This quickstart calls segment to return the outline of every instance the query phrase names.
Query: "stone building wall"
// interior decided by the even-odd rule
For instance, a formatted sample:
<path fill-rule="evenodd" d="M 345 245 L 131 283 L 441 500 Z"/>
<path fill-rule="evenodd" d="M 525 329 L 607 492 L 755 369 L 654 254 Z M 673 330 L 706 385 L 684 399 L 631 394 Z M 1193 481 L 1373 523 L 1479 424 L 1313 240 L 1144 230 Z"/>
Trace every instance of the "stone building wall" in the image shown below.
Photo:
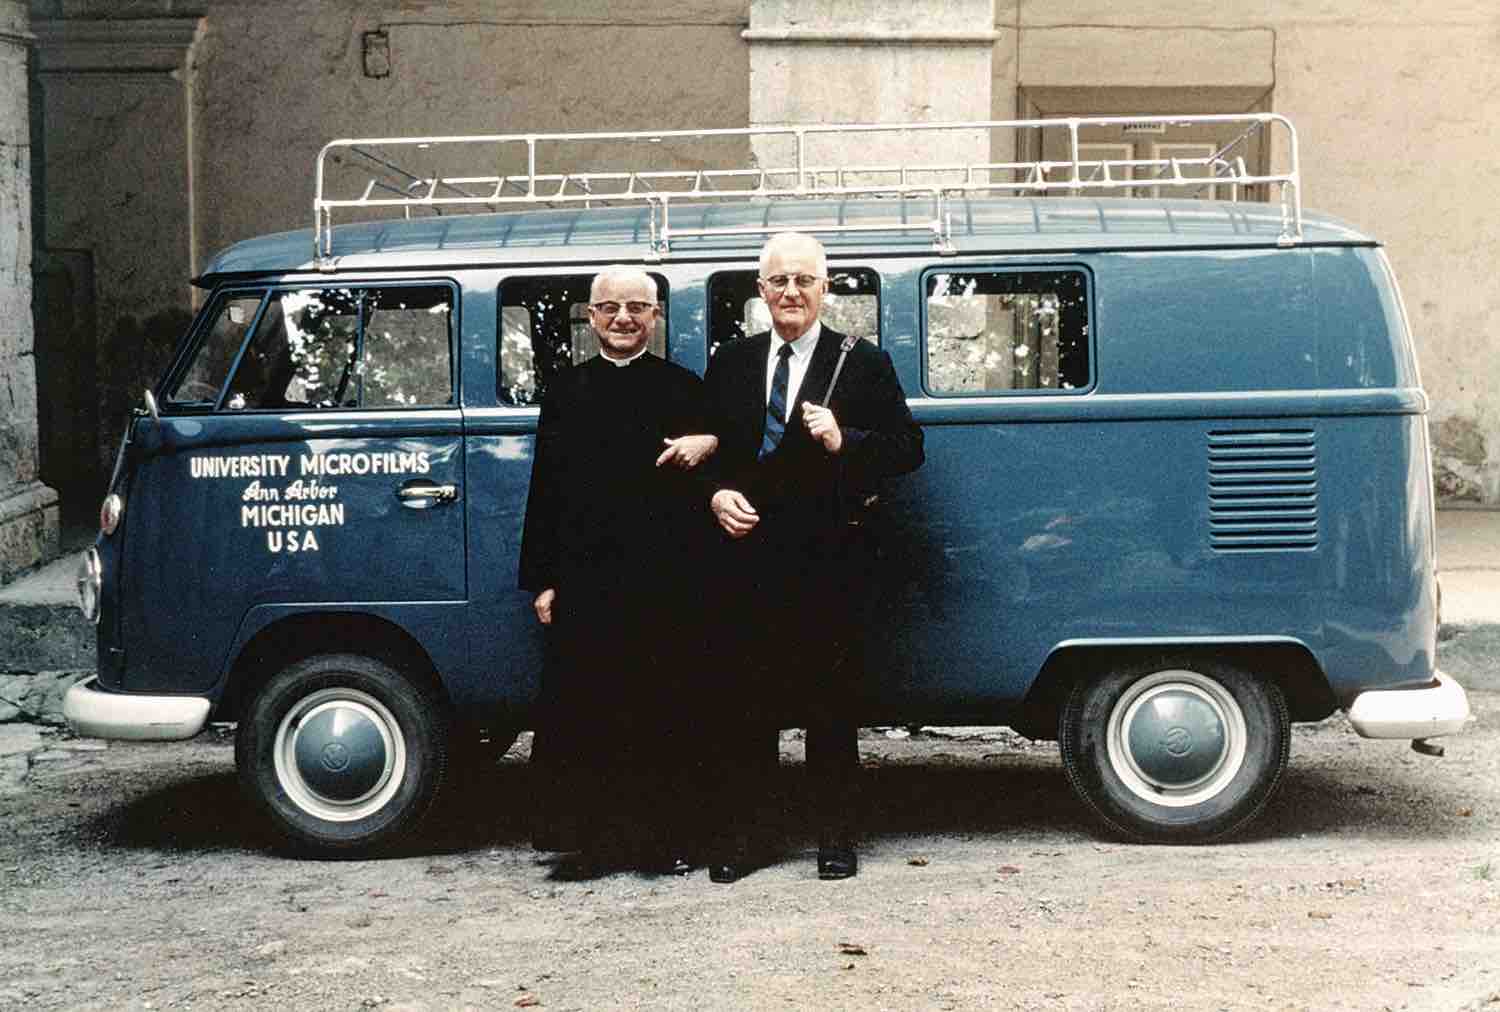
<path fill-rule="evenodd" d="M 0 0 L 0 583 L 56 553 L 59 533 L 56 492 L 40 482 L 32 306 L 31 156 L 28 74 L 28 53 L 31 40 L 27 7 L 18 0 Z"/>
<path fill-rule="evenodd" d="M 250 235 L 310 225 L 313 159 L 324 141 L 341 136 L 698 127 L 840 120 L 1004 118 L 1040 111 L 1239 111 L 1266 108 L 1289 115 L 1300 130 L 1306 201 L 1383 239 L 1403 287 L 1432 403 L 1434 452 L 1443 500 L 1500 505 L 1500 291 L 1484 282 L 1485 266 L 1500 253 L 1500 204 L 1488 198 L 1500 169 L 1500 63 L 1491 58 L 1500 30 L 1500 10 L 1487 0 L 1395 1 L 1374 8 L 1357 0 L 1270 0 L 1256 5 L 1204 5 L 1183 0 L 1146 0 L 1126 7 L 1104 0 L 905 2 L 894 0 L 362 0 L 30 0 L 45 123 L 44 295 L 77 311 L 71 323 L 46 313 L 44 346 L 92 363 L 68 377 L 78 398 L 94 400 L 92 445 L 53 452 L 92 455 L 97 475 L 107 469 L 123 413 L 164 362 L 197 295 L 185 281 L 215 250 Z"/>

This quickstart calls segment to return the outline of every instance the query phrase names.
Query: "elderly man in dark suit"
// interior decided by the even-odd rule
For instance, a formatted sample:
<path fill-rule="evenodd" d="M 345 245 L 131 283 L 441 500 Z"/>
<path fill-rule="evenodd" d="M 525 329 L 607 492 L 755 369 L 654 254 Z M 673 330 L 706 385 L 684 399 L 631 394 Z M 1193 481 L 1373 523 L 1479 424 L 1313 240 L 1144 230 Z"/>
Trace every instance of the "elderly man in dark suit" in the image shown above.
<path fill-rule="evenodd" d="M 767 242 L 761 254 L 759 288 L 772 316 L 773 330 L 719 347 L 705 375 L 709 430 L 720 440 L 706 473 L 713 515 L 723 533 L 721 655 L 735 668 L 717 716 L 746 715 L 726 734 L 720 822 L 727 838 L 709 858 L 713 881 L 732 882 L 748 870 L 747 836 L 764 788 L 763 778 L 735 776 L 734 767 L 759 768 L 766 728 L 788 715 L 807 715 L 807 766 L 819 837 L 818 873 L 821 878 L 846 878 L 858 872 L 851 814 L 858 758 L 853 697 L 861 663 L 861 597 L 868 592 L 867 549 L 849 523 L 882 479 L 914 470 L 923 462 L 923 435 L 910 413 L 889 355 L 866 342 L 847 338 L 820 324 L 819 312 L 829 284 L 826 254 L 817 239 L 800 233 L 779 233 Z"/>

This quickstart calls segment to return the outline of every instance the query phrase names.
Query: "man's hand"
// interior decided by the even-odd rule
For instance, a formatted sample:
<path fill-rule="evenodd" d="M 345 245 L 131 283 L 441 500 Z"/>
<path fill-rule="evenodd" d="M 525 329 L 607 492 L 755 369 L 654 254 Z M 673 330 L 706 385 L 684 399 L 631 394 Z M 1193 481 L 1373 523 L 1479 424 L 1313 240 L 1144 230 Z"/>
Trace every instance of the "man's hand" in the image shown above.
<path fill-rule="evenodd" d="M 671 465 L 689 471 L 715 452 L 718 446 L 718 438 L 711 434 L 696 434 L 679 437 L 675 439 L 669 438 L 662 440 L 667 447 L 656 460 L 656 466 Z"/>
<path fill-rule="evenodd" d="M 809 433 L 822 444 L 826 451 L 831 454 L 839 453 L 843 445 L 842 432 L 831 410 L 806 400 L 803 404 L 803 421 Z"/>
<path fill-rule="evenodd" d="M 747 499 L 739 492 L 731 489 L 721 489 L 715 493 L 711 500 L 711 508 L 720 526 L 730 537 L 738 539 L 749 533 L 759 521 L 757 512 Z"/>
<path fill-rule="evenodd" d="M 547 588 L 538 594 L 534 600 L 533 607 L 540 622 L 544 625 L 550 625 L 553 620 L 553 607 L 556 597 L 556 588 Z"/>

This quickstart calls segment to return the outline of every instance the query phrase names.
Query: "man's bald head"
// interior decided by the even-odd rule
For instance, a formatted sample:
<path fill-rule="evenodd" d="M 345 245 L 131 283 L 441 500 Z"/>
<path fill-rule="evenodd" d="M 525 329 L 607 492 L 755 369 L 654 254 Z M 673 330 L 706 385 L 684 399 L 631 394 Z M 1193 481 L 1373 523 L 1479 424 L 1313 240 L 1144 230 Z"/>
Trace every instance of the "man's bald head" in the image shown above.
<path fill-rule="evenodd" d="M 656 301 L 656 283 L 647 272 L 638 267 L 627 265 L 611 265 L 603 268 L 594 276 L 590 291 L 590 303 L 601 301 L 601 290 L 607 286 L 613 289 L 630 289 L 648 294 L 643 297 L 648 301 Z"/>

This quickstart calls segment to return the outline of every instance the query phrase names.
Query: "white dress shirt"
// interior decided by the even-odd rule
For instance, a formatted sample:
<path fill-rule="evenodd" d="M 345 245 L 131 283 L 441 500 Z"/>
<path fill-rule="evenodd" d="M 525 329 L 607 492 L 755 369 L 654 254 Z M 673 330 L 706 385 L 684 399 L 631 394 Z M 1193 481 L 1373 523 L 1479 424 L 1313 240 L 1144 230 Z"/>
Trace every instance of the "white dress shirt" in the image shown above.
<path fill-rule="evenodd" d="M 821 333 L 821 322 L 816 320 L 812 327 L 795 341 L 786 342 L 772 329 L 770 347 L 766 366 L 765 399 L 768 404 L 780 348 L 789 344 L 793 351 L 787 365 L 789 369 L 786 407 L 788 415 L 787 424 L 791 424 L 791 411 L 808 368 Z"/>

